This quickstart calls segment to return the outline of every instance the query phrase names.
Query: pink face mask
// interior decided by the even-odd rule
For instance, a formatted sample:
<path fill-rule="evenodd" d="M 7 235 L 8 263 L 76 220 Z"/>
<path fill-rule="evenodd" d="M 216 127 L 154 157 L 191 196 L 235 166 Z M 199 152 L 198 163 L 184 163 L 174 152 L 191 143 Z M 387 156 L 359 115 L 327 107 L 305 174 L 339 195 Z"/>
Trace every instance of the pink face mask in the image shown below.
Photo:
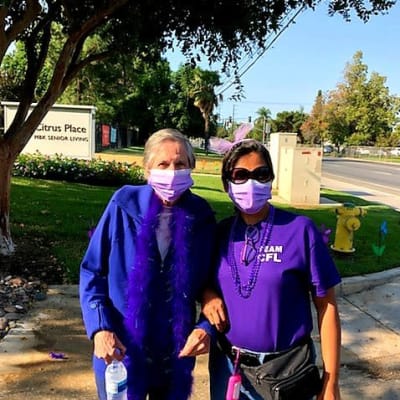
<path fill-rule="evenodd" d="M 159 197 L 163 200 L 170 202 L 177 200 L 183 193 L 193 185 L 193 181 L 191 175 L 191 170 L 187 169 L 175 170 L 151 169 L 149 172 L 148 182 L 152 187 Z"/>
<path fill-rule="evenodd" d="M 262 183 L 252 179 L 248 179 L 245 183 L 239 184 L 229 183 L 228 193 L 230 198 L 238 209 L 247 214 L 254 214 L 260 211 L 271 197 L 272 182 Z"/>

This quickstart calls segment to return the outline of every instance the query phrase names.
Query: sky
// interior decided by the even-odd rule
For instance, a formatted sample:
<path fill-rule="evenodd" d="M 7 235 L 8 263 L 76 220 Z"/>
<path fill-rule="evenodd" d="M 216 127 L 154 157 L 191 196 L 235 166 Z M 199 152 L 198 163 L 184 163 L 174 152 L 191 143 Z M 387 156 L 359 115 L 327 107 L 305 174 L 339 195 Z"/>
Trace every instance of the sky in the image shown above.
<path fill-rule="evenodd" d="M 247 121 L 250 115 L 253 121 L 257 116 L 257 112 L 262 106 L 270 109 L 273 118 L 280 111 L 294 111 L 302 109 L 309 114 L 319 91 L 327 92 L 336 88 L 337 84 L 343 80 L 343 74 L 347 63 L 351 63 L 356 52 L 362 51 L 364 64 L 368 65 L 368 74 L 375 72 L 387 78 L 386 84 L 391 94 L 400 95 L 400 4 L 398 3 L 384 15 L 373 16 L 366 24 L 354 16 L 351 22 L 346 22 L 340 15 L 328 16 L 327 5 L 322 3 L 315 11 L 307 10 L 299 14 L 294 23 L 287 28 L 264 54 L 242 77 L 245 98 L 239 102 L 230 101 L 229 97 L 233 94 L 233 87 L 223 93 L 223 100 L 216 110 L 222 120 L 227 119 L 232 115 L 236 122 Z M 177 51 L 167 56 L 173 70 L 177 69 L 184 59 Z M 218 70 L 218 67 L 204 63 L 199 66 L 204 69 Z M 222 81 L 227 82 L 226 78 L 221 75 Z"/>

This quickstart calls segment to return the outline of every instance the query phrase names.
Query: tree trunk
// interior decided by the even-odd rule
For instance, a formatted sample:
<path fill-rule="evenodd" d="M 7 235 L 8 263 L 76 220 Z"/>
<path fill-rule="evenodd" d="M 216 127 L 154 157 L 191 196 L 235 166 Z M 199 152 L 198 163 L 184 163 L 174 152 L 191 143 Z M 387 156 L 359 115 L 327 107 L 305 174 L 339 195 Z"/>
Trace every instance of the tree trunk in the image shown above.
<path fill-rule="evenodd" d="M 209 126 L 209 115 L 204 115 L 205 125 L 204 133 L 205 145 L 205 151 L 206 155 L 208 155 L 209 147 L 209 136 L 210 138 L 209 131 L 210 127 Z"/>
<path fill-rule="evenodd" d="M 10 200 L 11 178 L 12 170 L 15 159 L 10 152 L 4 151 L 5 150 L 3 146 L 1 146 L 0 151 L 0 255 L 10 255 L 14 253 L 15 247 L 11 237 L 10 222 L 9 218 L 10 212 Z"/>

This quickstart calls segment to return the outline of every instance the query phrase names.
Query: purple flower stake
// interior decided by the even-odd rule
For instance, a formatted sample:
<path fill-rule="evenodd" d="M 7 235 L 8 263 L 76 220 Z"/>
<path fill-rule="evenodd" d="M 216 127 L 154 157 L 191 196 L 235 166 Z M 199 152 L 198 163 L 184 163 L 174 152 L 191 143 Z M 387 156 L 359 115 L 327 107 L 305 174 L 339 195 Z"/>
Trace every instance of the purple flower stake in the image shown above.
<path fill-rule="evenodd" d="M 325 244 L 328 245 L 330 239 L 330 235 L 332 230 L 331 229 L 326 227 L 325 224 L 321 224 L 319 230 L 322 236 L 322 238 Z"/>
<path fill-rule="evenodd" d="M 96 226 L 91 226 L 88 231 L 87 234 L 88 234 L 88 238 L 91 239 L 92 235 L 93 235 L 96 228 Z"/>

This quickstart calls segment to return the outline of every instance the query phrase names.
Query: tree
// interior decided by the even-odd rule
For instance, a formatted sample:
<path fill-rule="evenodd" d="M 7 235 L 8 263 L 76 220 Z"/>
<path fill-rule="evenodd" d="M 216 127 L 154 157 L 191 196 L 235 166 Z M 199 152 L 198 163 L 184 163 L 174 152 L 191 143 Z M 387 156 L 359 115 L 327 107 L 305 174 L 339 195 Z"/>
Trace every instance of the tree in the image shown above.
<path fill-rule="evenodd" d="M 323 95 L 321 90 L 319 90 L 312 109 L 310 114 L 306 121 L 302 124 L 301 129 L 305 142 L 312 144 L 319 144 L 324 141 L 327 137 L 327 127 L 328 125 L 325 118 L 325 103 Z"/>
<path fill-rule="evenodd" d="M 97 119 L 106 123 L 118 125 L 123 145 L 127 144 L 128 131 L 135 131 L 135 144 L 143 144 L 155 127 L 171 126 L 171 120 L 168 106 L 171 102 L 170 95 L 170 89 L 172 81 L 170 68 L 168 62 L 163 60 L 158 53 L 145 60 L 141 57 L 133 57 L 129 54 L 117 55 L 111 60 L 90 66 L 83 77 L 91 83 L 86 91 L 85 101 L 98 107 Z"/>
<path fill-rule="evenodd" d="M 194 99 L 194 105 L 199 108 L 200 111 L 204 120 L 204 133 L 205 151 L 208 152 L 208 145 L 210 134 L 210 127 L 211 117 L 215 106 L 218 106 L 220 100 L 222 100 L 222 95 L 217 96 L 214 89 L 221 84 L 219 74 L 214 71 L 201 70 L 198 66 L 193 71 L 189 92 L 190 97 Z"/>
<path fill-rule="evenodd" d="M 397 124 L 394 129 L 392 133 L 389 138 L 388 143 L 389 146 L 398 147 L 400 146 L 400 125 L 398 121 Z"/>
<path fill-rule="evenodd" d="M 190 97 L 191 83 L 193 80 L 193 67 L 189 64 L 184 64 L 179 67 L 177 71 L 172 74 L 172 85 L 170 91 L 170 101 L 168 105 L 169 112 L 172 120 L 172 126 L 173 126 L 193 137 L 204 137 L 204 118 L 202 117 L 200 109 L 194 105 L 194 99 Z"/>
<path fill-rule="evenodd" d="M 254 123 L 254 128 L 251 133 L 251 137 L 260 141 L 263 142 L 266 140 L 267 128 L 268 124 L 270 124 L 272 120 L 271 113 L 270 109 L 264 107 L 259 108 L 256 112 L 258 116 L 255 120 Z"/>
<path fill-rule="evenodd" d="M 396 120 L 396 116 L 400 110 L 398 102 L 399 99 L 389 93 L 389 89 L 386 85 L 386 77 L 384 77 L 375 72 L 373 72 L 365 86 L 365 96 L 363 99 L 363 108 L 367 111 L 358 122 L 358 131 L 366 132 L 370 141 L 375 144 L 379 142 L 384 146 L 387 142 L 393 129 L 394 124 Z"/>
<path fill-rule="evenodd" d="M 350 134 L 350 127 L 347 122 L 346 113 L 346 106 L 343 92 L 337 91 L 331 91 L 328 95 L 328 99 L 325 105 L 325 119 L 327 123 L 328 127 L 328 137 L 331 142 L 335 144 L 337 150 L 338 152 L 341 144 L 345 143 Z"/>
<path fill-rule="evenodd" d="M 7 55 L 4 58 L 2 67 L 0 71 L 0 98 L 5 100 L 16 101 L 21 97 L 22 86 L 26 67 L 26 55 L 24 51 L 22 43 L 17 42 L 13 54 L 13 56 Z"/>
<path fill-rule="evenodd" d="M 348 143 L 356 145 L 363 144 L 388 143 L 391 134 L 399 111 L 399 100 L 396 96 L 390 95 L 388 87 L 386 85 L 386 78 L 374 72 L 368 77 L 368 66 L 362 62 L 363 52 L 357 51 L 353 57 L 352 63 L 348 63 L 345 69 L 343 82 L 337 85 L 337 89 L 330 94 L 330 101 L 328 103 L 330 109 L 330 124 L 334 125 L 329 127 L 329 131 L 335 130 L 336 140 L 346 138 Z M 336 112 L 332 109 L 335 107 L 339 108 Z M 340 115 L 341 121 L 336 120 Z M 338 129 L 343 130 L 339 135 Z M 331 100 L 334 104 L 329 104 Z"/>
<path fill-rule="evenodd" d="M 96 120 L 117 126 L 123 143 L 126 143 L 126 131 L 135 129 L 136 139 L 143 143 L 154 126 L 171 126 L 168 110 L 165 109 L 165 104 L 170 104 L 169 91 L 171 84 L 171 72 L 168 62 L 160 58 L 160 52 L 156 49 L 143 56 L 136 56 L 129 54 L 116 54 L 110 59 L 106 59 L 102 62 L 89 65 L 83 70 L 79 72 L 74 80 L 59 97 L 58 102 L 66 104 L 87 105 L 96 104 Z M 22 43 L 18 42 L 15 50 L 6 55 L 0 72 L 0 76 L 7 77 L 14 76 L 15 85 L 10 88 L 4 83 L 4 94 L 2 98 L 6 100 L 17 100 L 16 93 L 21 90 L 21 86 L 26 65 L 26 53 Z M 49 84 L 57 53 L 59 52 L 65 39 L 59 24 L 54 24 L 52 28 L 52 38 L 49 44 L 49 53 L 42 71 L 38 79 L 38 83 L 35 95 L 35 99 L 40 97 Z M 82 51 L 85 55 L 94 47 L 99 48 L 103 46 L 101 38 L 95 35 L 87 41 Z"/>
<path fill-rule="evenodd" d="M 298 137 L 299 137 L 300 141 L 303 141 L 302 133 L 301 131 L 301 127 L 308 117 L 308 115 L 301 110 L 297 111 L 285 111 L 277 113 L 276 118 L 272 122 L 273 132 L 292 132 L 297 133 Z"/>
<path fill-rule="evenodd" d="M 175 43 L 171 35 L 194 65 L 199 51 L 207 56 L 210 62 L 222 61 L 222 72 L 232 65 L 237 71 L 240 58 L 244 53 L 252 54 L 255 47 L 264 48 L 267 34 L 278 31 L 286 14 L 292 10 L 316 6 L 318 0 L 285 2 L 275 1 L 267 4 L 263 1 L 237 0 L 203 1 L 151 0 L 144 2 L 120 0 L 4 0 L 0 3 L 0 61 L 2 66 L 4 56 L 13 42 L 20 41 L 24 45 L 27 63 L 18 99 L 19 106 L 14 119 L 8 129 L 0 138 L 0 253 L 11 254 L 14 250 L 9 223 L 11 174 L 14 161 L 50 108 L 85 67 L 92 63 L 101 61 L 113 54 L 120 53 L 142 56 L 147 54 L 150 49 L 172 48 Z M 367 20 L 371 15 L 388 10 L 395 2 L 391 0 L 373 0 L 367 3 L 332 0 L 329 4 L 329 13 L 339 13 L 348 18 L 352 8 L 361 19 Z M 37 90 L 39 79 L 48 58 L 54 23 L 60 25 L 64 41 L 54 60 L 54 65 L 48 85 L 40 96 Z M 83 51 L 93 37 L 101 37 L 101 46 L 93 45 Z M 30 112 L 33 101 L 38 103 Z"/>

